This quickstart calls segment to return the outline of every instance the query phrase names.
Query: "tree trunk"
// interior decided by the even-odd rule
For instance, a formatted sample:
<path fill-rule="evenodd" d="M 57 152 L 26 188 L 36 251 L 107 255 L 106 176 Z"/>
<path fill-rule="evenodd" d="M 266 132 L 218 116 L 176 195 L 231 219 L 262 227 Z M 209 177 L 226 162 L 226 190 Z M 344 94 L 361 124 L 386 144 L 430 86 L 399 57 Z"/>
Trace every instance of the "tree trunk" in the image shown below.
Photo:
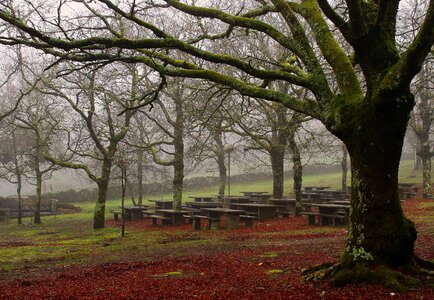
<path fill-rule="evenodd" d="M 350 269 L 355 272 L 349 276 L 364 281 L 360 277 L 360 266 L 371 266 L 380 265 L 390 268 L 409 265 L 413 259 L 414 243 L 416 239 L 416 230 L 414 224 L 404 216 L 401 206 L 398 190 L 398 172 L 403 142 L 413 98 L 410 94 L 403 95 L 398 102 L 395 98 L 396 107 L 375 107 L 375 113 L 372 112 L 373 107 L 367 106 L 359 110 L 358 115 L 350 114 L 337 135 L 344 141 L 350 155 L 352 176 L 351 193 L 351 205 L 347 247 L 341 259 L 341 268 Z M 336 278 L 348 277 L 349 273 L 341 272 Z M 376 103 L 372 100 L 364 103 Z M 390 282 L 382 282 L 388 286 Z M 385 276 L 379 276 L 386 281 Z"/>
<path fill-rule="evenodd" d="M 347 179 L 348 167 L 347 162 L 348 160 L 347 155 L 348 157 L 348 152 L 344 144 L 342 146 L 342 152 L 343 154 L 341 163 L 342 173 L 342 192 L 346 192 L 347 190 Z"/>
<path fill-rule="evenodd" d="M 22 177 L 20 172 L 18 170 L 17 175 L 17 209 L 18 216 L 17 220 L 18 224 L 22 224 L 22 199 L 21 195 L 22 183 Z"/>
<path fill-rule="evenodd" d="M 98 191 L 98 196 L 94 212 L 94 223 L 93 225 L 94 229 L 100 229 L 104 228 L 105 224 L 105 208 L 107 196 L 107 192 L 109 183 L 110 176 L 112 163 L 112 158 L 106 156 L 103 161 L 101 176 L 97 181 Z"/>
<path fill-rule="evenodd" d="M 42 174 L 39 169 L 39 163 L 37 163 L 36 174 L 36 187 L 35 202 L 34 221 L 35 224 L 41 224 L 40 208 L 41 204 L 42 184 Z"/>
<path fill-rule="evenodd" d="M 178 97 L 175 101 L 176 101 L 176 120 L 174 128 L 174 135 L 173 142 L 175 151 L 174 152 L 174 156 L 173 165 L 174 169 L 173 188 L 173 208 L 176 210 L 181 210 L 182 202 L 183 187 L 184 173 L 184 141 L 183 137 L 184 133 L 184 116 L 182 104 L 182 98 Z"/>
<path fill-rule="evenodd" d="M 303 167 L 301 161 L 301 157 L 299 149 L 297 144 L 295 140 L 295 133 L 291 133 L 288 139 L 288 145 L 292 155 L 293 169 L 293 188 L 296 201 L 295 210 L 295 216 L 300 216 L 302 211 L 302 203 L 301 199 L 302 185 L 302 179 Z"/>
<path fill-rule="evenodd" d="M 222 139 L 221 130 L 218 129 L 214 131 L 213 137 L 216 144 L 216 152 L 215 150 L 217 165 L 218 165 L 219 175 L 219 187 L 218 194 L 219 196 L 223 196 L 225 195 L 225 191 L 227 171 L 225 163 L 225 155 L 223 143 Z"/>
<path fill-rule="evenodd" d="M 179 152 L 177 156 L 176 153 L 174 157 L 179 156 L 176 160 L 175 158 L 174 167 L 173 189 L 173 208 L 177 210 L 181 210 L 182 202 L 183 187 L 184 171 L 183 155 L 179 155 L 181 154 Z"/>
<path fill-rule="evenodd" d="M 220 196 L 224 196 L 225 194 L 225 189 L 227 177 L 227 169 L 225 163 L 225 156 L 223 151 L 217 155 L 217 160 L 219 171 L 219 186 L 218 195 Z"/>
<path fill-rule="evenodd" d="M 423 175 L 423 197 L 426 198 L 431 198 L 432 196 L 432 192 L 431 194 L 432 189 L 431 184 L 431 157 L 429 158 L 424 158 L 422 159 Z"/>
<path fill-rule="evenodd" d="M 133 205 L 135 206 L 138 204 L 135 201 L 134 191 L 134 187 L 130 180 L 128 180 L 128 176 L 126 174 L 125 177 L 124 182 L 126 188 L 127 186 L 130 193 L 131 199 Z"/>
<path fill-rule="evenodd" d="M 273 198 L 280 198 L 283 196 L 284 182 L 284 153 L 285 147 L 282 145 L 272 145 L 271 149 L 269 152 L 271 162 L 273 177 Z"/>
<path fill-rule="evenodd" d="M 137 174 L 138 188 L 138 205 L 142 205 L 143 203 L 143 159 L 144 155 L 143 151 L 139 151 L 138 154 Z"/>
<path fill-rule="evenodd" d="M 422 164 L 421 162 L 421 158 L 416 154 L 416 150 L 413 151 L 415 151 L 414 158 L 414 169 L 415 171 L 420 170 L 421 164 Z"/>
<path fill-rule="evenodd" d="M 425 142 L 421 148 L 420 152 L 418 152 L 418 156 L 421 158 L 422 164 L 422 176 L 423 196 L 424 198 L 428 198 L 432 197 L 431 190 L 431 161 L 432 155 L 428 141 L 428 139 L 427 138 Z"/>
<path fill-rule="evenodd" d="M 21 195 L 22 185 L 22 175 L 19 164 L 18 159 L 17 146 L 16 142 L 15 131 L 12 131 L 13 152 L 14 156 L 13 157 L 15 172 L 17 179 L 17 190 L 16 188 L 17 194 L 17 215 L 18 213 L 17 220 L 18 224 L 22 224 L 22 199 Z"/>

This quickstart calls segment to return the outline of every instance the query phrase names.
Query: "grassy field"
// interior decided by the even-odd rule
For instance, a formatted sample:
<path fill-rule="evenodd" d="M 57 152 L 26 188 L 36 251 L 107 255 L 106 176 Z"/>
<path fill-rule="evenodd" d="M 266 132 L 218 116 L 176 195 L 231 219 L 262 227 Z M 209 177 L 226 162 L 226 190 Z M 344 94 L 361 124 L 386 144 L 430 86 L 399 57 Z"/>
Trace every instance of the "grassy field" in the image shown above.
<path fill-rule="evenodd" d="M 14 220 L 0 223 L 0 256 L 0 270 L 16 270 L 31 266 L 31 268 L 38 269 L 48 266 L 57 267 L 81 264 L 97 264 L 108 262 L 141 259 L 147 258 L 145 253 L 153 253 L 161 250 L 159 246 L 154 250 L 152 245 L 156 245 L 158 240 L 165 239 L 168 235 L 179 234 L 185 229 L 171 229 L 170 234 L 162 230 L 151 230 L 145 231 L 132 229 L 127 226 L 127 238 L 121 238 L 119 226 L 109 227 L 103 230 L 93 231 L 92 226 L 92 215 L 94 206 L 94 202 L 78 203 L 82 210 L 80 213 L 43 217 L 43 225 L 30 224 L 30 218 L 24 218 L 24 225 L 17 225 Z M 341 173 L 330 173 L 305 176 L 303 180 L 303 185 L 327 185 L 333 188 L 340 188 Z M 231 186 L 231 193 L 235 195 L 243 191 L 260 191 L 271 192 L 271 181 L 266 180 L 258 182 L 245 184 L 235 184 Z M 404 162 L 401 168 L 400 181 L 405 182 L 420 182 L 420 172 L 413 172 L 411 162 Z M 216 195 L 217 186 L 210 187 L 194 191 L 188 191 L 184 193 L 184 201 L 188 201 L 190 196 Z M 111 219 L 110 209 L 119 207 L 120 199 L 112 199 L 107 201 L 107 219 Z M 188 245 L 204 243 L 203 239 L 193 239 L 182 242 Z M 152 195 L 151 199 L 170 199 L 172 195 Z M 216 238 L 211 242 L 216 244 L 223 242 Z M 291 183 L 287 182 L 286 189 L 288 195 Z M 317 230 L 337 230 L 333 228 L 322 228 Z M 170 251 L 170 246 L 164 246 L 165 251 Z M 130 200 L 126 200 L 127 204 L 131 204 Z"/>

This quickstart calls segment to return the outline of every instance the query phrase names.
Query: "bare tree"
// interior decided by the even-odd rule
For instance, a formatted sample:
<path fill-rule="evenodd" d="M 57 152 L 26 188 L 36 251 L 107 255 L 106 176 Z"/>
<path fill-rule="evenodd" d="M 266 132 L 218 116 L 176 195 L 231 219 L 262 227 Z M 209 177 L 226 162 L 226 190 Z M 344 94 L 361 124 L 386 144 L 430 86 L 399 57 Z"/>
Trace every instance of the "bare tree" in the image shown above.
<path fill-rule="evenodd" d="M 19 111 L 14 115 L 17 120 L 16 126 L 30 132 L 28 144 L 29 148 L 27 155 L 29 156 L 30 166 L 33 172 L 28 172 L 27 177 L 30 182 L 36 186 L 35 197 L 34 224 L 41 224 L 41 216 L 40 212 L 42 195 L 42 185 L 43 181 L 51 177 L 53 172 L 61 168 L 48 161 L 43 158 L 43 152 L 49 148 L 54 153 L 58 139 L 59 124 L 63 118 L 62 113 L 62 109 L 55 100 L 43 98 L 42 94 L 34 92 Z"/>
<path fill-rule="evenodd" d="M 44 92 L 64 100 L 68 103 L 78 118 L 66 136 L 68 142 L 66 155 L 62 157 L 56 157 L 51 153 L 45 152 L 44 157 L 55 164 L 68 168 L 84 170 L 90 179 L 98 185 L 98 195 L 94 215 L 94 229 L 104 228 L 105 214 L 105 205 L 113 160 L 118 149 L 118 145 L 127 135 L 131 118 L 136 111 L 137 100 L 136 96 L 138 85 L 136 73 L 137 69 L 132 66 L 112 65 L 116 68 L 93 68 L 87 73 L 81 73 L 77 76 L 64 77 L 62 81 L 45 81 L 46 87 Z M 121 116 L 117 116 L 120 112 L 124 112 Z"/>
<path fill-rule="evenodd" d="M 434 77 L 432 71 L 432 61 L 431 63 L 427 63 L 417 77 L 417 81 L 415 85 L 416 89 L 415 96 L 416 94 L 417 103 L 409 123 L 410 127 L 413 131 L 417 139 L 417 148 L 416 153 L 421 160 L 422 164 L 422 175 L 423 197 L 428 198 L 432 197 L 431 178 L 431 160 L 434 155 L 434 150 L 432 144 L 433 129 L 432 125 L 434 120 L 434 94 L 433 83 Z"/>

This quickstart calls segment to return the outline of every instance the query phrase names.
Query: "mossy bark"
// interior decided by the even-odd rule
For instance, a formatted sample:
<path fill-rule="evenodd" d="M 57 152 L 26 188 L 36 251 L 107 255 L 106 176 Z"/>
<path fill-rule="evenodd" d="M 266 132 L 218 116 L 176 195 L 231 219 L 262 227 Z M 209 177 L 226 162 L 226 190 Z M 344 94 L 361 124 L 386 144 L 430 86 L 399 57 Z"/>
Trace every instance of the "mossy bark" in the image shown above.
<path fill-rule="evenodd" d="M 101 176 L 97 181 L 98 191 L 98 196 L 94 212 L 94 220 L 93 229 L 101 229 L 105 227 L 105 210 L 107 195 L 108 186 L 111 172 L 112 162 L 113 162 L 112 157 L 105 157 L 103 161 Z"/>
<path fill-rule="evenodd" d="M 423 179 L 422 177 L 423 183 L 423 197 L 426 198 L 431 198 L 432 196 L 431 176 L 431 153 L 429 156 L 423 157 L 422 158 L 422 165 Z"/>
<path fill-rule="evenodd" d="M 220 196 L 224 196 L 225 192 L 225 188 L 227 177 L 226 179 L 227 170 L 225 162 L 225 155 L 222 137 L 221 122 L 221 120 L 218 128 L 214 131 L 213 136 L 214 141 L 216 144 L 216 151 L 215 149 L 216 159 L 217 163 L 219 172 L 219 186 L 218 195 Z"/>
<path fill-rule="evenodd" d="M 347 182 L 348 164 L 348 152 L 345 146 L 346 145 L 342 145 L 342 159 L 341 164 L 342 174 L 342 178 L 341 183 L 342 191 L 345 192 L 347 191 Z"/>
<path fill-rule="evenodd" d="M 138 205 L 142 205 L 143 203 L 143 165 L 144 155 L 144 151 L 140 150 L 139 150 L 137 154 L 138 155 L 137 170 L 138 191 Z"/>
<path fill-rule="evenodd" d="M 182 99 L 180 95 L 175 99 L 175 108 L 176 118 L 173 137 L 174 153 L 173 165 L 174 169 L 173 188 L 173 208 L 177 210 L 181 210 L 182 202 L 183 187 L 184 173 L 184 114 L 183 110 Z"/>
<path fill-rule="evenodd" d="M 18 224 L 22 224 L 22 197 L 21 193 L 22 187 L 22 177 L 21 172 L 19 169 L 18 162 L 15 155 L 15 165 L 17 180 L 17 190 L 16 188 L 17 194 L 17 214 L 18 214 L 17 218 L 17 222 Z"/>
<path fill-rule="evenodd" d="M 41 204 L 42 184 L 42 174 L 39 167 L 39 157 L 38 155 L 36 156 L 35 167 L 36 186 L 35 199 L 34 224 L 42 224 L 41 220 L 40 211 Z"/>
<path fill-rule="evenodd" d="M 341 111 L 343 120 L 340 127 L 334 127 L 335 132 L 344 142 L 350 155 L 352 176 L 351 191 L 351 204 L 349 230 L 347 246 L 340 262 L 343 270 L 353 269 L 361 264 L 376 265 L 382 265 L 392 268 L 410 264 L 414 256 L 414 244 L 417 235 L 414 224 L 404 216 L 401 206 L 398 191 L 398 170 L 402 146 L 410 111 L 414 103 L 413 96 L 408 92 L 397 96 L 390 94 L 381 95 L 389 99 L 367 99 L 356 109 L 357 113 L 349 110 L 345 112 Z M 384 102 L 389 105 L 383 106 Z"/>
<path fill-rule="evenodd" d="M 285 147 L 282 145 L 272 145 L 270 151 L 269 151 L 272 169 L 273 179 L 273 198 L 280 198 L 283 196 L 284 182 L 284 153 Z"/>
<path fill-rule="evenodd" d="M 300 216 L 302 211 L 301 193 L 302 191 L 302 177 L 303 169 L 300 152 L 297 144 L 295 140 L 295 133 L 289 134 L 288 145 L 290 150 L 292 154 L 293 172 L 293 188 L 296 201 L 295 210 L 295 216 Z"/>

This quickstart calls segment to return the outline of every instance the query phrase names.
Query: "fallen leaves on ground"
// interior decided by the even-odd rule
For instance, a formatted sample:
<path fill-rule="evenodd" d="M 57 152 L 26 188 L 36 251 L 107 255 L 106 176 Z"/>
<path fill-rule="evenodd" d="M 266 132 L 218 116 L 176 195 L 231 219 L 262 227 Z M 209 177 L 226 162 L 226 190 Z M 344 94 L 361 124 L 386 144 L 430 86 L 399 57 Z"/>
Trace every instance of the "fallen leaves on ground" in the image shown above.
<path fill-rule="evenodd" d="M 192 246 L 189 253 L 175 253 L 145 261 L 114 263 L 86 267 L 73 266 L 38 276 L 16 279 L 0 282 L 0 299 L 7 299 L 143 299 L 333 299 L 434 299 L 434 289 L 429 287 L 428 279 L 424 277 L 419 278 L 424 283 L 422 288 L 403 294 L 388 290 L 381 286 L 363 285 L 349 285 L 338 288 L 330 286 L 327 281 L 317 282 L 306 282 L 301 279 L 301 269 L 331 261 L 336 261 L 345 245 L 346 230 L 344 228 L 334 229 L 307 226 L 304 217 L 290 218 L 260 222 L 253 228 L 243 228 L 231 230 L 193 231 L 189 225 L 178 226 L 173 234 L 168 227 L 151 227 L 147 221 L 130 222 L 127 227 L 134 230 L 165 231 L 164 237 L 156 241 L 163 247 L 173 243 L 218 238 L 231 245 L 231 248 L 205 244 Z M 427 259 L 434 259 L 434 235 L 431 227 L 420 235 L 416 244 L 416 253 Z M 426 214 L 421 207 L 423 200 L 407 202 L 405 207 L 408 214 L 416 216 Z M 117 222 L 109 221 L 108 226 L 117 226 Z M 417 227 L 424 228 L 423 222 Z"/>

